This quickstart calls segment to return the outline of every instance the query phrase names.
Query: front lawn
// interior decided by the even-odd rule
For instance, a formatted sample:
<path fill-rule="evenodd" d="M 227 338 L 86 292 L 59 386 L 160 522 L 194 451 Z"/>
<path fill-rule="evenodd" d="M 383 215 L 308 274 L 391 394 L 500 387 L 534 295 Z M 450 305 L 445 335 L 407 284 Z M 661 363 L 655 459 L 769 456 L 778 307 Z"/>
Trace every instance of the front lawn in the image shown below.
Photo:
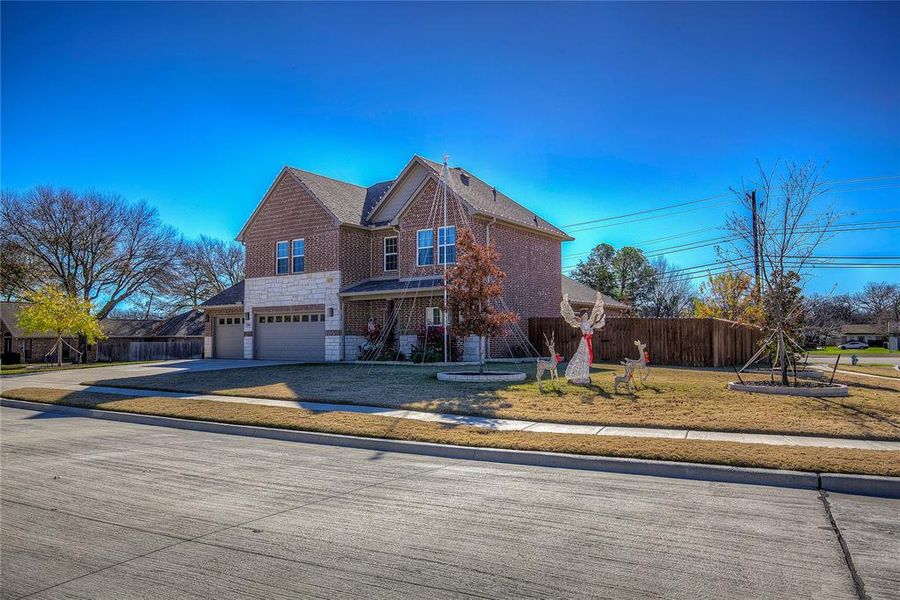
<path fill-rule="evenodd" d="M 558 389 L 541 394 L 532 376 L 534 364 L 523 364 L 521 368 L 530 372 L 528 381 L 512 384 L 467 384 L 439 382 L 435 377 L 436 367 L 328 364 L 324 365 L 295 365 L 156 375 L 87 383 L 111 386 L 267 398 L 385 406 L 437 412 L 553 422 L 606 425 L 667 427 L 685 429 L 796 434 L 900 440 L 900 382 L 839 375 L 853 384 L 850 397 L 826 399 L 750 394 L 726 390 L 726 383 L 735 379 L 734 373 L 723 370 L 654 367 L 646 388 L 634 394 L 613 394 L 613 373 L 622 373 L 622 366 L 599 364 L 592 369 L 595 386 L 587 388 L 561 383 Z M 514 364 L 500 367 L 514 370 Z"/>
<path fill-rule="evenodd" d="M 888 349 L 881 347 L 871 347 L 867 349 L 841 349 L 836 346 L 827 346 L 823 349 L 819 350 L 808 350 L 807 353 L 811 356 L 826 356 L 830 355 L 835 356 L 839 354 L 850 356 L 851 354 L 864 355 L 891 356 L 900 356 L 900 353 L 893 353 Z"/>
<path fill-rule="evenodd" d="M 0 366 L 0 376 L 16 375 L 43 372 L 78 369 L 86 369 L 102 367 L 125 365 L 145 364 L 160 361 L 135 361 L 131 362 L 102 362 L 79 364 L 65 364 L 61 367 L 48 363 L 24 364 L 4 365 Z"/>
<path fill-rule="evenodd" d="M 314 412 L 302 409 L 163 397 L 126 397 L 109 394 L 38 388 L 22 388 L 6 392 L 7 397 L 28 401 L 188 419 L 370 437 L 470 446 L 687 462 L 819 472 L 834 472 L 900 476 L 900 463 L 897 459 L 897 452 L 889 451 L 767 445 L 709 441 L 508 431 L 497 431 L 469 426 L 431 423 L 398 418 L 339 412 Z"/>
<path fill-rule="evenodd" d="M 900 372 L 895 367 L 895 365 L 879 364 L 860 364 L 856 365 L 839 365 L 839 370 L 856 372 L 893 378 L 900 379 Z"/>

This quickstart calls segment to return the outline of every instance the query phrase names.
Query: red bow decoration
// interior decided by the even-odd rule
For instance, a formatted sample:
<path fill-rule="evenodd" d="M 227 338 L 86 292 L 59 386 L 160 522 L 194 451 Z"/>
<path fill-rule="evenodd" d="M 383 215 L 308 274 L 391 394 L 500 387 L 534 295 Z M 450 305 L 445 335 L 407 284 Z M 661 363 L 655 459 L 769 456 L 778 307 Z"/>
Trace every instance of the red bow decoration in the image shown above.
<path fill-rule="evenodd" d="M 557 353 L 555 356 L 556 362 L 559 363 L 563 361 L 563 356 Z"/>
<path fill-rule="evenodd" d="M 589 365 L 594 362 L 594 358 L 592 344 L 592 333 L 587 333 L 582 335 L 587 345 L 589 360 Z"/>
<path fill-rule="evenodd" d="M 645 363 L 648 364 L 650 363 L 649 353 L 646 351 L 645 350 L 644 355 Z"/>

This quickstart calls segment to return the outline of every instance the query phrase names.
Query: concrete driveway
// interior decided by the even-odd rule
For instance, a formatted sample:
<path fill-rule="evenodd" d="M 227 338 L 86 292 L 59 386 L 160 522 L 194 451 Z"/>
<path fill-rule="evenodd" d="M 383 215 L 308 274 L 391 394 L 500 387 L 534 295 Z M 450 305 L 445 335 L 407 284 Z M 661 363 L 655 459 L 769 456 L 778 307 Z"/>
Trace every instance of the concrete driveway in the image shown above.
<path fill-rule="evenodd" d="M 180 360 L 145 363 L 126 364 L 106 367 L 97 367 L 85 369 L 73 369 L 17 375 L 0 378 L 0 391 L 24 387 L 52 387 L 56 385 L 75 385 L 87 380 L 112 379 L 163 374 L 168 373 L 218 370 L 240 368 L 261 367 L 296 363 L 292 361 L 225 359 L 199 359 L 197 360 Z"/>
<path fill-rule="evenodd" d="M 2 427 L 2 597 L 81 598 L 350 598 L 513 598 L 637 597 L 700 598 L 858 598 L 856 586 L 824 501 L 818 492 L 462 461 L 247 438 L 111 422 L 0 408 Z M 882 599 L 895 593 L 900 576 L 900 501 L 828 494 L 827 500 L 867 594 Z"/>

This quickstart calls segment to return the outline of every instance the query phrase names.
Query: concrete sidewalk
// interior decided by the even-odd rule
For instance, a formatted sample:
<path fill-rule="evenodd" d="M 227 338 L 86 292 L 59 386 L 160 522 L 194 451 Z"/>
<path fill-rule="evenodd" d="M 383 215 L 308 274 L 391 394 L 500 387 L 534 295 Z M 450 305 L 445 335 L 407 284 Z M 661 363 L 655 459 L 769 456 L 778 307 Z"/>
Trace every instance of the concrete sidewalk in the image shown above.
<path fill-rule="evenodd" d="M 894 451 L 900 451 L 900 442 L 789 435 L 726 432 L 680 429 L 567 424 L 459 415 L 358 405 L 279 400 L 251 397 L 167 392 L 154 390 L 59 383 L 49 385 L 32 380 L 30 384 L 24 382 L 14 387 L 47 387 L 76 391 L 85 391 L 141 397 L 168 397 L 223 402 L 232 402 L 291 408 L 300 408 L 318 412 L 343 412 L 409 419 L 421 421 L 455 425 L 466 425 L 500 431 L 523 431 L 552 433 L 719 441 L 786 446 L 820 447 Z"/>

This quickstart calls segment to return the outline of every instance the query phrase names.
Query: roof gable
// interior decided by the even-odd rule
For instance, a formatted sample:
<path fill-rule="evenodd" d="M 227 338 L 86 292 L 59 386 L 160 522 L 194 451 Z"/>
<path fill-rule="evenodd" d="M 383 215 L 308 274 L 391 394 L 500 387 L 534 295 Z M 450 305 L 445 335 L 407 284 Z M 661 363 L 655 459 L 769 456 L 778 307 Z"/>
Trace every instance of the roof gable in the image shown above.
<path fill-rule="evenodd" d="M 448 185 L 451 191 L 477 213 L 502 220 L 565 239 L 573 239 L 563 231 L 464 169 L 457 167 L 448 168 L 449 178 Z M 443 164 L 415 155 L 409 162 L 368 218 L 371 223 L 381 223 L 394 221 L 412 199 L 416 192 L 429 177 L 438 179 L 443 169 Z"/>

